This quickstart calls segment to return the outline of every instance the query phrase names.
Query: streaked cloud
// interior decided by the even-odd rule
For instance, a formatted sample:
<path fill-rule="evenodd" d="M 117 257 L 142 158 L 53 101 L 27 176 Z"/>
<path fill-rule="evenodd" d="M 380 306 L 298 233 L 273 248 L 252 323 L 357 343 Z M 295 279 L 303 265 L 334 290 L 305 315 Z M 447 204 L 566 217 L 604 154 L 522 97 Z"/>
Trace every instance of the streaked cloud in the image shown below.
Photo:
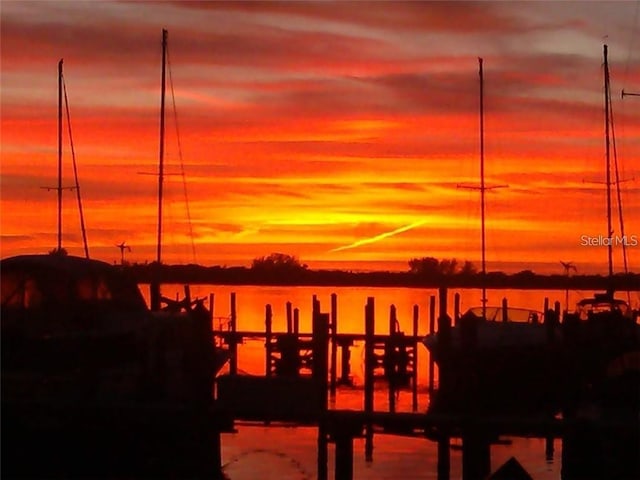
<path fill-rule="evenodd" d="M 640 232 L 640 173 L 635 166 L 640 155 L 640 118 L 635 98 L 620 99 L 620 89 L 640 90 L 640 39 L 634 2 L 155 2 L 10 2 L 2 5 L 2 128 L 1 203 L 2 254 L 50 249 L 55 241 L 55 198 L 39 187 L 56 183 L 56 63 L 64 56 L 74 140 L 92 251 L 104 259 L 119 259 L 115 244 L 124 238 L 135 248 L 130 258 L 139 262 L 154 258 L 156 177 L 137 173 L 157 171 L 161 27 L 169 28 L 169 49 L 182 152 L 180 160 L 170 91 L 167 113 L 167 171 L 185 171 L 193 226 L 186 225 L 185 191 L 181 175 L 166 177 L 166 260 L 190 261 L 190 229 L 202 263 L 245 262 L 276 250 L 294 254 L 313 266 L 315 262 L 393 262 L 424 255 L 477 259 L 479 255 L 479 192 L 457 190 L 457 183 L 478 183 L 478 56 L 485 58 L 486 182 L 511 186 L 487 196 L 488 255 L 499 262 L 542 262 L 562 256 L 583 262 L 604 263 L 602 251 L 579 249 L 576 233 L 603 231 L 604 195 L 602 186 L 591 182 L 603 179 L 602 42 L 609 43 L 619 163 L 623 178 L 636 178 L 621 185 L 628 232 Z M 72 253 L 80 248 L 74 195 L 64 195 L 65 238 Z M 65 136 L 65 185 L 72 181 L 68 143 Z M 640 258 L 630 251 L 632 265 Z"/>

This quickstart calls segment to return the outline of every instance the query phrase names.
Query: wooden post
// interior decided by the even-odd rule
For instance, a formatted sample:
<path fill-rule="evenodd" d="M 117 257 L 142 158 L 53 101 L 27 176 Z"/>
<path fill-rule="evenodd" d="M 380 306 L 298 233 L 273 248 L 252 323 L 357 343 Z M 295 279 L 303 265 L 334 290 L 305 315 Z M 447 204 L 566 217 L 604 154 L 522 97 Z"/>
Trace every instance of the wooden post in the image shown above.
<path fill-rule="evenodd" d="M 429 334 L 435 334 L 435 319 L 436 297 L 432 295 L 430 298 L 429 309 Z M 428 390 L 430 395 L 433 394 L 435 389 L 434 384 L 434 377 L 435 363 L 433 359 L 433 355 L 432 353 L 429 354 L 428 371 L 429 379 Z"/>
<path fill-rule="evenodd" d="M 331 329 L 330 376 L 330 392 L 331 398 L 335 400 L 337 379 L 337 344 L 337 294 L 333 293 L 331 295 L 331 323 L 330 321 Z"/>
<path fill-rule="evenodd" d="M 289 334 L 293 333 L 293 326 L 292 309 L 292 305 L 290 301 L 286 302 L 286 313 L 287 329 L 287 333 Z"/>
<path fill-rule="evenodd" d="M 385 350 L 385 371 L 388 383 L 388 392 L 389 412 L 394 413 L 396 409 L 395 403 L 396 383 L 395 373 L 396 369 L 396 364 L 395 359 L 396 355 L 396 331 L 397 317 L 396 308 L 393 304 L 390 306 L 389 327 L 389 338 L 388 338 Z"/>
<path fill-rule="evenodd" d="M 418 407 L 418 354 L 419 346 L 418 335 L 419 313 L 419 305 L 413 305 L 413 335 L 414 339 L 413 346 L 413 359 L 412 382 L 412 410 L 417 413 Z"/>
<path fill-rule="evenodd" d="M 353 480 L 353 438 L 350 434 L 340 432 L 335 439 L 335 480 Z"/>
<path fill-rule="evenodd" d="M 293 311 L 293 333 L 297 336 L 299 333 L 299 310 L 300 309 L 296 308 Z"/>
<path fill-rule="evenodd" d="M 350 356 L 351 356 L 349 343 L 345 342 L 341 344 L 341 370 L 340 383 L 343 385 L 351 385 L 350 376 Z"/>
<path fill-rule="evenodd" d="M 446 287 L 439 287 L 439 314 L 437 322 L 437 329 L 438 349 L 441 351 L 449 351 L 451 344 L 451 319 L 447 313 L 447 291 Z M 439 369 L 438 382 L 439 384 L 438 389 L 446 392 L 449 388 L 447 385 L 449 378 L 446 371 Z"/>
<path fill-rule="evenodd" d="M 237 330 L 236 292 L 231 292 L 230 297 L 230 334 L 231 332 L 229 347 L 230 352 L 229 367 L 229 371 L 230 375 L 237 375 L 238 366 L 237 351 L 237 343 L 238 341 L 236 336 Z"/>
<path fill-rule="evenodd" d="M 556 314 L 558 319 L 562 318 L 561 317 L 561 305 L 559 301 L 555 301 L 554 306 L 554 311 Z"/>
<path fill-rule="evenodd" d="M 269 377 L 272 375 L 272 370 L 271 366 L 272 362 L 272 308 L 270 304 L 267 304 L 265 308 L 265 355 L 266 359 L 265 366 L 266 366 L 265 371 L 266 376 Z"/>
<path fill-rule="evenodd" d="M 553 461 L 555 449 L 554 446 L 554 437 L 550 436 L 545 438 L 545 458 L 547 462 L 549 462 Z"/>
<path fill-rule="evenodd" d="M 224 480 L 225 476 L 222 470 L 222 452 L 221 454 L 222 447 L 220 429 L 216 421 L 216 425 L 212 428 L 214 429 L 210 432 L 212 457 L 211 459 L 213 470 L 213 480 Z"/>
<path fill-rule="evenodd" d="M 454 325 L 457 325 L 460 317 L 460 293 L 456 292 L 454 296 Z"/>
<path fill-rule="evenodd" d="M 328 477 L 328 438 L 326 422 L 326 412 L 328 408 L 328 387 L 327 383 L 328 375 L 328 355 L 329 337 L 328 333 L 329 325 L 329 315 L 320 313 L 318 304 L 314 296 L 314 314 L 312 318 L 312 330 L 313 342 L 312 347 L 313 363 L 312 376 L 318 388 L 318 392 L 321 409 L 318 427 L 317 476 L 318 480 L 326 480 Z"/>
<path fill-rule="evenodd" d="M 472 434 L 463 435 L 462 456 L 462 480 L 476 480 L 486 478 L 490 473 L 491 468 L 490 461 L 490 445 L 488 441 L 476 432 Z"/>
<path fill-rule="evenodd" d="M 374 404 L 374 345 L 375 323 L 375 302 L 373 297 L 368 297 L 365 309 L 365 361 L 364 384 L 364 408 L 366 416 L 373 414 Z M 365 423 L 365 459 L 368 463 L 373 460 L 373 426 L 370 420 Z"/>
<path fill-rule="evenodd" d="M 211 321 L 211 327 L 213 331 L 215 329 L 214 320 L 215 316 L 214 315 L 214 293 L 210 293 L 209 296 L 209 313 Z"/>
<path fill-rule="evenodd" d="M 190 285 L 186 284 L 188 285 L 184 285 L 185 299 L 184 298 L 185 305 L 187 309 L 190 309 L 191 305 L 191 292 Z"/>
<path fill-rule="evenodd" d="M 504 322 L 508 322 L 508 301 L 506 297 L 505 296 L 502 300 L 502 321 Z"/>
<path fill-rule="evenodd" d="M 437 480 L 450 480 L 450 439 L 448 435 L 443 435 L 438 438 L 437 445 Z"/>
<path fill-rule="evenodd" d="M 545 296 L 544 301 L 543 314 L 546 316 L 549 309 L 549 298 Z"/>

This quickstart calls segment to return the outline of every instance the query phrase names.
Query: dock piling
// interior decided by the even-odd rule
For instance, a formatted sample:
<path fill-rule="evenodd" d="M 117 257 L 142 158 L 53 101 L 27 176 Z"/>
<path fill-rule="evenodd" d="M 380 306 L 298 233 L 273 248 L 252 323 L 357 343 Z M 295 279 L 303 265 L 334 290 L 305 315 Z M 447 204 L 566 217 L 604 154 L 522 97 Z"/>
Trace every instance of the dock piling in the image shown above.
<path fill-rule="evenodd" d="M 220 429 L 217 424 L 212 430 L 209 435 L 210 435 L 212 457 L 211 459 L 213 470 L 214 477 L 213 475 L 214 480 L 224 480 L 225 478 L 222 468 L 223 465 L 222 460 L 222 446 Z"/>
<path fill-rule="evenodd" d="M 375 318 L 375 302 L 374 297 L 368 297 L 365 309 L 365 364 L 364 387 L 364 408 L 365 414 L 370 415 L 373 413 L 374 405 L 374 369 L 375 365 L 374 350 Z M 367 421 L 365 425 L 365 461 L 370 462 L 373 460 L 373 426 L 371 421 Z"/>
<path fill-rule="evenodd" d="M 272 364 L 273 359 L 272 342 L 272 308 L 270 304 L 267 304 L 265 308 L 265 343 L 266 369 L 265 367 L 266 376 L 268 377 L 272 376 L 273 367 Z"/>
<path fill-rule="evenodd" d="M 288 301 L 287 303 L 286 301 L 286 313 L 287 329 L 287 333 L 289 334 L 293 333 L 293 326 L 292 307 L 292 303 Z"/>
<path fill-rule="evenodd" d="M 413 305 L 413 335 L 414 339 L 413 346 L 413 360 L 412 383 L 412 410 L 417 413 L 418 407 L 418 357 L 419 343 L 417 339 L 418 337 L 419 311 L 419 305 Z"/>
<path fill-rule="evenodd" d="M 337 374 L 337 321 L 337 294 L 333 293 L 331 295 L 331 319 L 330 323 L 331 335 L 330 368 L 330 396 L 334 401 L 336 396 Z"/>
<path fill-rule="evenodd" d="M 450 480 L 450 439 L 448 435 L 443 435 L 438 438 L 437 443 L 437 480 Z"/>
<path fill-rule="evenodd" d="M 335 480 L 353 480 L 353 437 L 350 435 L 345 433 L 336 436 L 335 441 Z"/>
<path fill-rule="evenodd" d="M 547 297 L 544 298 L 543 314 L 546 316 L 549 309 L 549 298 Z"/>
<path fill-rule="evenodd" d="M 436 304 L 436 297 L 432 295 L 429 302 L 429 334 L 435 334 L 435 320 L 436 312 L 435 314 Z M 428 388 L 429 395 L 433 394 L 435 389 L 434 384 L 434 377 L 435 363 L 433 359 L 431 354 L 429 355 L 428 372 L 429 379 Z"/>
<path fill-rule="evenodd" d="M 341 364 L 340 385 L 350 385 L 352 384 L 350 376 L 350 361 L 351 355 L 350 350 L 351 342 L 344 340 L 340 343 L 341 353 Z"/>
<path fill-rule="evenodd" d="M 230 330 L 231 334 L 229 338 L 229 371 L 230 375 L 237 375 L 237 343 L 238 341 L 236 336 L 237 330 L 236 292 L 231 292 L 230 297 Z"/>
<path fill-rule="evenodd" d="M 386 375 L 388 383 L 388 392 L 389 412 L 394 413 L 396 409 L 395 401 L 396 399 L 396 370 L 397 366 L 395 365 L 396 349 L 397 345 L 396 336 L 398 332 L 396 328 L 397 326 L 397 314 L 395 305 L 390 305 L 389 328 L 389 338 L 387 339 L 385 364 L 386 362 Z"/>
<path fill-rule="evenodd" d="M 328 408 L 328 387 L 327 383 L 328 375 L 328 355 L 329 337 L 328 333 L 329 327 L 329 315 L 320 313 L 320 305 L 314 295 L 313 303 L 314 307 L 312 322 L 312 332 L 313 338 L 312 349 L 313 360 L 312 377 L 317 385 L 320 404 L 322 409 L 318 423 L 318 431 L 317 476 L 318 480 L 327 480 L 328 476 L 328 437 L 326 421 L 326 415 Z"/>
<path fill-rule="evenodd" d="M 463 435 L 462 446 L 462 480 L 476 480 L 485 478 L 491 473 L 490 450 L 490 445 L 486 438 L 477 432 L 474 432 Z"/>
<path fill-rule="evenodd" d="M 300 309 L 296 308 L 293 311 L 293 332 L 296 337 L 299 333 L 299 310 Z"/>
<path fill-rule="evenodd" d="M 553 461 L 555 451 L 554 438 L 553 436 L 549 436 L 545 438 L 545 458 L 547 462 Z"/>

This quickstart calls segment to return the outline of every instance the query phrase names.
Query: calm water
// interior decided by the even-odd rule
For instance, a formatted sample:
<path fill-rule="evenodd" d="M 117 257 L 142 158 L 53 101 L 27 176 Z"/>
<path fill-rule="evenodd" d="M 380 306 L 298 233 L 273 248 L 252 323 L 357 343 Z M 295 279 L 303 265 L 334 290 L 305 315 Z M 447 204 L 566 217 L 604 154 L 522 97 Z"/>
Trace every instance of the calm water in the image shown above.
<path fill-rule="evenodd" d="M 230 314 L 230 292 L 236 292 L 237 304 L 238 330 L 264 330 L 265 305 L 270 304 L 273 310 L 273 331 L 286 331 L 286 301 L 300 310 L 300 332 L 311 332 L 311 312 L 312 296 L 316 295 L 324 312 L 330 312 L 330 295 L 335 292 L 338 296 L 338 333 L 360 333 L 364 331 L 364 307 L 368 297 L 375 297 L 376 332 L 388 333 L 390 305 L 395 305 L 401 330 L 411 335 L 413 305 L 419 305 L 419 334 L 426 334 L 428 330 L 429 296 L 438 294 L 435 289 L 327 287 L 277 287 L 197 285 L 191 287 L 192 296 L 204 297 L 214 293 L 214 316 L 223 324 Z M 259 479 L 315 479 L 317 430 L 312 428 L 274 427 L 240 424 L 237 433 L 223 435 L 223 460 L 226 475 L 232 480 Z M 428 440 L 376 434 L 374 441 L 374 462 L 366 463 L 364 459 L 364 440 L 354 440 L 354 477 L 358 479 L 436 479 L 436 445 Z M 496 468 L 513 455 L 536 480 L 560 479 L 561 441 L 556 441 L 554 459 L 546 460 L 544 440 L 538 439 L 510 439 L 511 445 L 492 445 L 492 469 Z M 560 301 L 564 309 L 565 291 L 487 290 L 488 305 L 499 305 L 503 297 L 507 297 L 510 306 L 542 310 L 545 296 L 552 302 Z M 239 348 L 239 371 L 252 374 L 264 374 L 264 340 L 250 340 Z M 362 409 L 363 398 L 362 389 L 340 389 L 335 404 L 336 408 Z M 419 411 L 425 411 L 428 405 L 428 397 L 426 393 L 428 356 L 425 348 L 419 351 Z M 362 386 L 363 368 L 363 347 L 357 344 L 352 349 L 352 374 L 355 386 Z M 481 291 L 474 289 L 460 290 L 462 311 L 480 304 Z M 455 447 L 451 453 L 451 478 L 461 478 L 461 454 Z M 411 392 L 402 392 L 396 408 L 401 411 L 411 411 Z M 386 391 L 382 389 L 376 394 L 374 409 L 388 410 Z M 569 305 L 573 306 L 581 298 L 591 296 L 593 292 L 569 291 Z M 182 294 L 182 287 L 178 285 L 165 285 L 162 294 L 170 297 Z M 631 305 L 637 307 L 640 302 L 640 291 L 631 293 Z M 333 445 L 329 445 L 329 473 L 333 475 Z M 457 290 L 450 290 L 449 295 L 450 315 L 453 310 L 453 296 Z M 148 288 L 142 286 L 143 294 L 148 297 Z"/>

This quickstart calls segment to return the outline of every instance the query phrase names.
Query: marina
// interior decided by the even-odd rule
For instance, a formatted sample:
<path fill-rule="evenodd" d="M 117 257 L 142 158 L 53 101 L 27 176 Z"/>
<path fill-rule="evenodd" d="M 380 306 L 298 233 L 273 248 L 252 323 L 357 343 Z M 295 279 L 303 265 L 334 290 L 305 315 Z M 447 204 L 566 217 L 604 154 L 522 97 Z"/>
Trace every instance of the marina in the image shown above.
<path fill-rule="evenodd" d="M 3 136 L 1 279 L 2 477 L 12 479 L 395 480 L 636 480 L 640 475 L 640 296 L 629 250 L 638 246 L 638 191 L 621 160 L 637 151 L 637 111 L 623 109 L 639 95 L 622 87 L 616 118 L 623 130 L 616 140 L 609 47 L 619 56 L 629 42 L 623 81 L 638 83 L 638 61 L 632 60 L 640 6 L 588 4 L 581 8 L 476 2 L 373 2 L 364 8 L 347 3 L 197 2 L 9 5 L 2 12 L 9 61 L 3 60 L 3 96 L 7 92 L 6 142 Z M 38 187 L 56 193 L 56 233 L 48 203 L 27 194 Z M 75 192 L 81 236 L 68 226 L 68 190 Z M 186 118 L 183 153 L 176 97 L 189 104 Z M 181 177 L 185 211 L 177 214 L 175 177 Z M 53 106 L 52 57 L 57 59 L 57 116 Z M 67 85 L 81 112 L 72 125 Z M 46 172 L 56 150 L 57 185 Z M 80 191 L 79 165 L 86 165 L 89 180 Z M 159 73 L 159 119 L 146 103 L 156 104 Z M 175 248 L 190 249 L 191 261 L 175 253 Z M 64 134 L 68 135 L 72 163 L 66 160 Z M 147 155 L 150 145 L 159 146 L 157 158 Z M 613 57 L 614 71 L 623 65 L 622 57 Z M 138 174 L 154 177 L 152 189 Z M 56 118 L 57 150 L 51 145 Z M 186 171 L 196 181 L 187 189 Z"/>

